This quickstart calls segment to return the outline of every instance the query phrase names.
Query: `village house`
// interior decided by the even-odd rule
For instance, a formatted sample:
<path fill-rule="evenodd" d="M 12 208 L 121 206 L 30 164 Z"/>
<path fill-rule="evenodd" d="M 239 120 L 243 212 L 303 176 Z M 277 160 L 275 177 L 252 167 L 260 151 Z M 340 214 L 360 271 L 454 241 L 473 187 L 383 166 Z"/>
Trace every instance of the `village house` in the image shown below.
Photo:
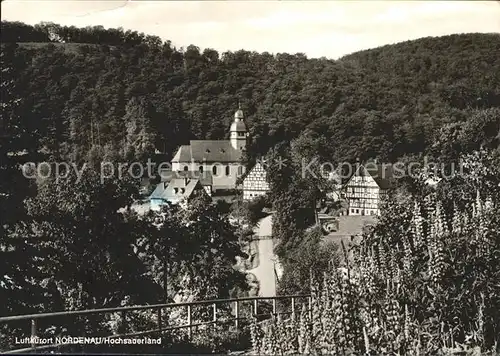
<path fill-rule="evenodd" d="M 347 208 L 346 215 L 380 215 L 380 206 L 387 193 L 391 186 L 392 171 L 390 166 L 369 163 L 365 166 L 359 165 L 354 173 L 348 180 L 344 187 L 343 192 L 344 197 L 347 202 Z"/>
<path fill-rule="evenodd" d="M 265 194 L 270 190 L 269 185 L 267 181 L 267 174 L 262 164 L 259 161 L 247 174 L 243 181 L 243 200 L 251 200 L 256 197 L 261 196 Z"/>
<path fill-rule="evenodd" d="M 159 211 L 163 205 L 168 204 L 166 203 L 177 204 L 184 208 L 192 197 L 198 192 L 201 194 L 206 194 L 205 190 L 198 179 L 191 179 L 187 177 L 182 178 L 175 178 L 167 182 L 162 182 L 158 184 L 149 198 L 150 206 L 151 210 Z"/>
<path fill-rule="evenodd" d="M 182 178 L 197 179 L 200 183 L 208 195 L 211 196 L 212 192 L 213 181 L 211 172 L 207 171 L 201 173 L 192 171 L 181 171 L 161 170 L 159 173 L 161 183 L 168 183 L 172 180 L 178 178 Z"/>
<path fill-rule="evenodd" d="M 236 189 L 237 178 L 244 174 L 245 168 L 241 162 L 242 154 L 246 147 L 248 134 L 246 126 L 244 122 L 244 115 L 241 107 L 234 113 L 234 120 L 230 128 L 230 136 L 229 140 L 191 140 L 189 145 L 182 145 L 175 154 L 171 162 L 173 171 L 197 172 L 201 174 L 205 172 L 210 172 L 212 177 L 212 185 L 211 190 L 214 192 L 218 190 L 229 190 Z"/>

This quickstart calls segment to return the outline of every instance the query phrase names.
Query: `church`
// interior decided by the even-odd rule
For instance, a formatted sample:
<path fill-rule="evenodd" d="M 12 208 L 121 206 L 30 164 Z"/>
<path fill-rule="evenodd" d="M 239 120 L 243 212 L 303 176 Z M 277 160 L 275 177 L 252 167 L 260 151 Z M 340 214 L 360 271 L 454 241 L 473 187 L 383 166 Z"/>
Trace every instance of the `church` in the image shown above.
<path fill-rule="evenodd" d="M 212 178 L 212 191 L 236 189 L 237 179 L 245 173 L 245 168 L 241 161 L 243 152 L 247 144 L 248 132 L 244 120 L 244 115 L 240 105 L 234 116 L 234 120 L 231 125 L 230 130 L 229 140 L 191 140 L 189 145 L 183 145 L 178 149 L 171 162 L 173 172 L 191 172 L 196 174 L 201 177 L 209 173 Z"/>

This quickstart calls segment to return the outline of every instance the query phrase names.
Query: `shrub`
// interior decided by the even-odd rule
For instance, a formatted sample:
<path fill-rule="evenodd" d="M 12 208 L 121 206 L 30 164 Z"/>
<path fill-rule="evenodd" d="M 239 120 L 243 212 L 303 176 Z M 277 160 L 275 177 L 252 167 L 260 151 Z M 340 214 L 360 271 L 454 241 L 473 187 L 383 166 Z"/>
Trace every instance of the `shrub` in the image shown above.
<path fill-rule="evenodd" d="M 413 199 L 413 204 L 391 204 L 373 230 L 365 233 L 361 242 L 352 248 L 354 259 L 341 268 L 332 266 L 321 282 L 312 281 L 312 311 L 303 306 L 302 313 L 284 321 L 275 319 L 266 324 L 256 324 L 252 326 L 253 352 L 261 354 L 409 354 L 446 354 L 458 352 L 499 353 L 500 317 L 500 270 L 497 265 L 500 258 L 500 219 L 496 211 L 498 207 L 498 196 L 478 190 L 476 200 L 455 205 L 437 191 L 430 191 Z"/>

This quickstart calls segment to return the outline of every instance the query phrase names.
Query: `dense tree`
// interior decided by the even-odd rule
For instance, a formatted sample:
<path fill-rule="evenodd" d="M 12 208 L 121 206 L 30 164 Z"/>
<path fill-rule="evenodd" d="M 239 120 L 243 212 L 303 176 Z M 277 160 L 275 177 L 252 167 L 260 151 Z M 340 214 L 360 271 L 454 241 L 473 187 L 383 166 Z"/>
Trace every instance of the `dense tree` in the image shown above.
<path fill-rule="evenodd" d="M 238 201 L 234 203 L 234 215 L 238 217 L 243 225 L 246 225 L 250 228 L 256 227 L 258 221 L 269 214 L 264 210 L 268 210 L 271 208 L 271 204 L 267 195 L 262 195 L 258 197 L 251 200 L 242 201 Z"/>
<path fill-rule="evenodd" d="M 209 299 L 229 297 L 231 292 L 235 288 L 246 289 L 246 282 L 245 275 L 233 268 L 237 261 L 237 257 L 246 257 L 242 251 L 240 238 L 236 233 L 237 229 L 229 220 L 229 211 L 219 203 L 212 203 L 211 199 L 205 194 L 201 194 L 191 201 L 187 209 L 180 211 L 178 216 L 181 223 L 186 226 L 186 238 L 183 242 L 185 247 L 189 250 L 189 254 L 182 262 L 187 279 L 183 281 L 183 291 L 188 294 L 182 297 L 201 299 Z"/>
<path fill-rule="evenodd" d="M 154 37 L 131 31 L 98 27 L 77 28 L 45 23 L 32 27 L 18 23 L 2 22 L 2 43 L 17 42 L 16 62 L 20 63 L 19 74 L 16 78 L 17 95 L 22 98 L 20 111 L 25 124 L 43 147 L 53 155 L 57 154 L 84 157 L 98 137 L 118 153 L 122 147 L 151 146 L 170 156 L 180 144 L 185 144 L 191 138 L 221 139 L 225 136 L 238 100 L 242 102 L 252 137 L 248 155 L 254 159 L 262 155 L 279 142 L 292 140 L 308 129 L 322 141 L 323 158 L 336 161 L 376 158 L 394 161 L 404 155 L 426 152 L 435 133 L 447 124 L 466 122 L 478 110 L 500 108 L 499 61 L 493 54 L 500 50 L 499 36 L 494 34 L 470 34 L 421 39 L 359 52 L 335 61 L 324 59 L 308 59 L 303 55 L 258 53 L 245 51 L 219 53 L 209 49 L 202 52 L 195 45 L 178 50 Z M 131 99 L 140 101 L 147 99 L 147 122 L 134 122 L 125 111 Z M 490 140 L 484 134 L 478 133 L 477 140 Z M 136 136 L 126 144 L 126 136 L 132 134 Z M 476 129 L 488 131 L 489 127 L 479 125 Z M 494 118 L 497 113 L 492 110 L 490 116 Z"/>
<path fill-rule="evenodd" d="M 155 139 L 151 121 L 151 109 L 144 98 L 137 99 L 133 97 L 126 106 L 126 113 L 123 119 L 126 129 L 126 137 L 125 156 L 133 160 L 138 160 L 153 153 L 154 149 L 154 143 Z"/>
<path fill-rule="evenodd" d="M 135 188 L 129 181 L 110 178 L 102 183 L 99 173 L 88 167 L 79 178 L 73 171 L 64 179 L 50 178 L 40 184 L 37 196 L 28 200 L 27 205 L 29 221 L 18 228 L 19 233 L 24 234 L 31 242 L 44 247 L 44 254 L 41 264 L 44 275 L 56 283 L 64 300 L 66 309 L 84 309 L 107 306 L 117 306 L 128 299 L 127 303 L 141 303 L 158 301 L 158 297 L 152 284 L 147 281 L 144 267 L 134 252 L 134 246 L 139 238 L 148 232 L 143 230 L 141 225 L 135 223 L 132 215 L 126 217 L 119 211 L 131 204 Z"/>
<path fill-rule="evenodd" d="M 28 158 L 28 152 L 34 151 L 27 143 L 29 134 L 20 123 L 18 111 L 20 99 L 17 95 L 15 87 L 16 67 L 12 65 L 15 54 L 15 45 L 2 46 L 1 57 L 1 95 L 2 101 L 0 123 L 0 299 L 6 302 L 0 304 L 0 315 L 5 315 L 17 312 L 29 312 L 38 309 L 43 290 L 36 284 L 36 279 L 39 275 L 35 261 L 40 252 L 38 247 L 27 243 L 23 236 L 14 233 L 14 226 L 25 218 L 25 210 L 23 204 L 23 200 L 30 195 L 32 184 L 23 177 L 22 171 L 19 166 Z M 33 278 L 26 278 L 26 276 L 33 276 Z"/>
<path fill-rule="evenodd" d="M 322 242 L 324 236 L 321 228 L 317 226 L 312 228 L 305 233 L 304 240 L 300 242 L 299 246 L 293 250 L 289 251 L 283 265 L 283 274 L 279 282 L 279 294 L 284 295 L 305 294 L 310 293 L 310 284 L 311 278 L 317 283 L 321 283 L 325 275 L 330 269 L 332 264 L 337 267 L 339 263 L 338 256 L 339 256 L 338 245 L 334 243 L 326 243 Z"/>

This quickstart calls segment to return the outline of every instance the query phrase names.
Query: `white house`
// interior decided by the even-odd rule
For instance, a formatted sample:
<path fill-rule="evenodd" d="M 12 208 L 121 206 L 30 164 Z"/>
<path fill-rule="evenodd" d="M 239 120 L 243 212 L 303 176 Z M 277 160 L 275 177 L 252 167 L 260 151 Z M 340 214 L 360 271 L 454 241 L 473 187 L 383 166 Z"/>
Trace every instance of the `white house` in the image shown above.
<path fill-rule="evenodd" d="M 171 182 L 162 182 L 158 184 L 149 198 L 150 204 L 150 209 L 158 211 L 162 209 L 160 208 L 168 202 L 172 204 L 179 204 L 183 207 L 185 207 L 187 203 L 193 196 L 196 192 L 200 192 L 200 194 L 206 194 L 205 190 L 198 179 L 192 179 L 185 177 L 187 178 L 176 178 L 169 181 Z"/>
<path fill-rule="evenodd" d="M 347 215 L 380 215 L 380 205 L 391 186 L 392 171 L 390 166 L 369 163 L 365 166 L 359 165 L 344 187 L 344 192 L 345 198 L 348 204 Z"/>
<path fill-rule="evenodd" d="M 267 174 L 264 168 L 261 163 L 257 163 L 247 174 L 243 181 L 243 200 L 251 200 L 259 196 L 266 194 L 270 190 L 269 185 L 267 181 Z"/>
<path fill-rule="evenodd" d="M 211 172 L 206 171 L 201 173 L 192 171 L 179 171 L 161 170 L 159 173 L 162 183 L 168 183 L 174 179 L 186 178 L 191 179 L 197 179 L 205 190 L 210 197 L 212 193 L 213 180 Z"/>

